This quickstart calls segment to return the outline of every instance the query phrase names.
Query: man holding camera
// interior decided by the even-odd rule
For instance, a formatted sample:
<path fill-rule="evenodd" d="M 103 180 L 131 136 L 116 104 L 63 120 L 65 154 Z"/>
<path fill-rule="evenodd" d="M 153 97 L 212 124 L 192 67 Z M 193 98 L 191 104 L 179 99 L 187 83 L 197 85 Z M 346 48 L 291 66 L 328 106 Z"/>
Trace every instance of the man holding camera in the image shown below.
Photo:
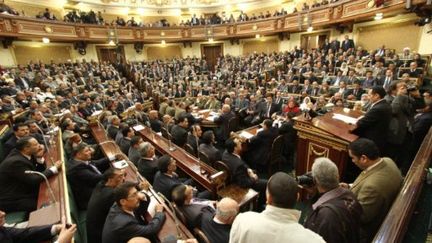
<path fill-rule="evenodd" d="M 338 243 L 359 242 L 359 233 L 360 217 L 362 213 L 362 209 L 354 194 L 349 190 L 339 186 L 339 174 L 337 166 L 328 158 L 316 158 L 312 167 L 312 177 L 320 196 L 316 202 L 311 206 L 313 210 L 307 218 L 304 225 L 307 228 L 317 233 L 324 238 L 327 243 Z"/>

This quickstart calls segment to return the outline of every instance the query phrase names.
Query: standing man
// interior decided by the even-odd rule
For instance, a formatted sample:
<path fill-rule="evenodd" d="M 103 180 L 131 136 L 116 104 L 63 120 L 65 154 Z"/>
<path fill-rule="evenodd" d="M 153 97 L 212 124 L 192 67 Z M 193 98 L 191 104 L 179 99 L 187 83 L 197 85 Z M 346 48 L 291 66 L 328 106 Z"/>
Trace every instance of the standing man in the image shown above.
<path fill-rule="evenodd" d="M 384 98 L 386 93 L 383 87 L 379 86 L 373 86 L 369 91 L 369 99 L 372 104 L 370 108 L 362 118 L 357 121 L 355 129 L 351 130 L 353 133 L 363 138 L 367 138 L 375 142 L 379 149 L 382 154 L 385 151 L 387 143 L 387 135 L 391 118 L 392 118 L 392 109 L 391 107 Z"/>

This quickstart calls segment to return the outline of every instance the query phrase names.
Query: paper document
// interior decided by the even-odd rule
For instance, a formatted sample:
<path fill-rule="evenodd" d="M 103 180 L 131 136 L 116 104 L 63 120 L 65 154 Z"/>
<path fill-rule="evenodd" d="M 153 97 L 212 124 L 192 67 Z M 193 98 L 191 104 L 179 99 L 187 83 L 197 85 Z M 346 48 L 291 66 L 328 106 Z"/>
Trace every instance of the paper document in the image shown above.
<path fill-rule="evenodd" d="M 113 163 L 113 167 L 117 169 L 122 169 L 128 167 L 128 163 L 124 160 L 120 160 L 122 161 L 115 162 Z"/>
<path fill-rule="evenodd" d="M 208 109 L 204 109 L 206 110 L 201 110 L 197 112 L 200 113 L 202 113 L 200 114 L 205 113 L 211 111 Z"/>
<path fill-rule="evenodd" d="M 136 131 L 140 131 L 145 129 L 144 126 L 140 125 L 137 125 L 133 127 Z"/>
<path fill-rule="evenodd" d="M 102 110 L 98 110 L 98 111 L 93 112 L 91 116 L 96 116 L 100 115 L 103 111 Z"/>
<path fill-rule="evenodd" d="M 253 137 L 254 135 L 246 131 L 242 131 L 239 135 L 244 138 L 247 139 L 249 139 Z"/>
<path fill-rule="evenodd" d="M 358 120 L 359 119 L 348 116 L 340 114 L 334 114 L 333 116 L 333 120 L 334 119 L 340 120 L 348 124 L 356 124 Z"/>
<path fill-rule="evenodd" d="M 211 115 L 207 117 L 206 120 L 214 122 L 213 121 L 219 116 L 215 116 Z"/>

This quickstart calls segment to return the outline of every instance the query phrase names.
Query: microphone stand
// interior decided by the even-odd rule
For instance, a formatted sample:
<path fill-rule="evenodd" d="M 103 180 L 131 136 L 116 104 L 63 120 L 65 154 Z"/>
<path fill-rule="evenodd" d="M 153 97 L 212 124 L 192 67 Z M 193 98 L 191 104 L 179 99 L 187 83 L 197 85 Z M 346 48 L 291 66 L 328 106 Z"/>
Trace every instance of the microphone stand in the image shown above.
<path fill-rule="evenodd" d="M 48 156 L 50 160 L 50 161 L 52 164 L 54 160 L 53 158 L 49 151 L 50 150 L 48 144 L 46 140 L 45 134 L 42 129 L 41 129 L 37 123 L 35 123 L 36 126 L 41 133 L 43 137 L 44 144 L 47 150 Z"/>
<path fill-rule="evenodd" d="M 196 137 L 195 138 L 197 146 L 197 152 L 199 164 L 200 169 L 200 173 L 203 175 L 207 173 L 206 172 L 203 168 L 202 162 L 200 157 L 199 140 L 197 134 L 196 128 L 197 127 L 193 126 L 193 132 L 195 132 L 195 135 L 191 134 Z"/>
<path fill-rule="evenodd" d="M 171 132 L 170 134 L 168 127 L 168 124 L 166 124 L 166 130 L 168 135 L 169 147 L 169 151 L 173 152 L 174 151 L 176 150 L 176 147 L 172 146 L 171 136 Z"/>
<path fill-rule="evenodd" d="M 161 197 L 166 203 L 172 212 L 172 213 L 174 220 L 176 228 L 177 234 L 177 239 L 182 239 L 181 233 L 179 225 L 179 219 L 177 217 L 176 213 L 172 204 L 162 193 L 158 192 L 157 195 Z"/>
<path fill-rule="evenodd" d="M 50 199 L 50 204 L 57 203 L 57 199 L 56 201 L 53 191 L 47 178 L 43 173 L 37 171 L 27 170 L 26 169 L 25 174 L 35 174 L 40 176 L 44 179 L 50 194 L 51 200 Z"/>

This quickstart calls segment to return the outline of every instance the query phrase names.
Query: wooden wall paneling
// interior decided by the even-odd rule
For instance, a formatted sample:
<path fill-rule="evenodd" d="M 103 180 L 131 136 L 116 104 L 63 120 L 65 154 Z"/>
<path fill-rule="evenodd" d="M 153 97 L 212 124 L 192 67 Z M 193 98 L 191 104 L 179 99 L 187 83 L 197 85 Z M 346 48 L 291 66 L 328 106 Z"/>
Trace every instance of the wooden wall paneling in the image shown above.
<path fill-rule="evenodd" d="M 65 62 L 69 59 L 71 59 L 70 50 L 71 47 L 67 46 L 43 46 L 39 47 L 21 46 L 17 46 L 14 50 L 15 55 L 17 64 L 27 65 L 30 60 L 36 61 L 40 60 L 44 63 L 48 63 L 52 60 L 57 63 Z"/>
<path fill-rule="evenodd" d="M 147 47 L 147 59 L 149 60 L 164 59 L 168 59 L 176 57 L 180 57 L 182 56 L 181 49 L 179 45 L 168 45 L 164 47 L 162 46 L 151 46 Z"/>

